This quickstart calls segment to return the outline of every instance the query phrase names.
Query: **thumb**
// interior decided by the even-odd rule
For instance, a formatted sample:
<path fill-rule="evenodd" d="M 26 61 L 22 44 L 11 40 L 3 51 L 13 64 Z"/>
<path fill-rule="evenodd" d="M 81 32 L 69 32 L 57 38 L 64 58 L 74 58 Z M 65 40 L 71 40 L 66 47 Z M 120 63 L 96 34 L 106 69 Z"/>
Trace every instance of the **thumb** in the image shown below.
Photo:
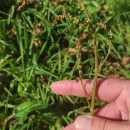
<path fill-rule="evenodd" d="M 129 122 L 121 121 L 115 121 L 102 118 L 94 116 L 80 116 L 75 120 L 74 124 L 75 130 L 130 130 L 130 124 Z"/>

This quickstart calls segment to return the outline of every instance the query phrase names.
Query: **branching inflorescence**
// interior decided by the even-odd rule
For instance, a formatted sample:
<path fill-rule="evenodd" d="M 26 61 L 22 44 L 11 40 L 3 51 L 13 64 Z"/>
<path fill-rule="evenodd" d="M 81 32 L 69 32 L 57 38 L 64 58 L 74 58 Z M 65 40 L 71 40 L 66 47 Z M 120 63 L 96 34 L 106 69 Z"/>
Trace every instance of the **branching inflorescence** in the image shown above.
<path fill-rule="evenodd" d="M 21 11 L 27 4 L 30 4 L 36 1 L 34 0 L 25 0 L 21 1 L 23 0 L 18 0 L 17 3 L 22 3 L 18 6 L 17 11 Z"/>
<path fill-rule="evenodd" d="M 76 0 L 75 5 L 76 3 L 78 10 L 85 16 L 81 19 L 80 19 L 76 16 L 71 15 L 70 13 L 66 14 L 63 14 L 56 17 L 53 22 L 55 24 L 57 24 L 58 21 L 63 20 L 64 20 L 65 18 L 66 22 L 70 22 L 73 24 L 74 28 L 78 28 L 82 30 L 79 37 L 75 42 L 76 49 L 77 67 L 79 74 L 79 78 L 81 82 L 81 84 L 83 88 L 84 94 L 85 94 L 88 106 L 89 110 L 90 108 L 90 112 L 93 116 L 94 112 L 95 106 L 95 99 L 97 82 L 98 76 L 100 72 L 102 67 L 107 59 L 110 53 L 112 44 L 111 43 L 112 34 L 111 31 L 108 31 L 107 26 L 103 22 L 98 20 L 93 21 L 91 18 L 93 17 L 92 13 L 90 18 L 89 12 L 87 8 L 87 2 L 84 0 Z M 87 41 L 86 41 L 87 43 L 89 38 L 90 43 L 90 47 L 91 45 L 94 51 L 94 63 L 95 61 L 94 70 L 94 77 L 93 84 L 92 95 L 91 104 L 90 101 L 88 99 L 89 94 L 87 92 L 85 88 L 86 84 L 83 83 L 82 72 L 82 67 L 81 62 L 82 64 L 81 57 L 81 52 L 82 44 L 81 44 L 84 39 L 85 41 L 87 36 Z M 107 39 L 109 39 L 107 44 L 105 44 L 109 46 L 108 52 L 105 57 L 103 61 L 99 64 L 99 57 L 98 50 L 99 44 L 101 44 L 99 39 L 98 38 L 99 33 L 101 35 L 103 35 L 107 34 Z M 73 2 L 73 0 L 72 0 L 68 2 L 72 4 Z M 96 21 L 96 23 L 94 22 Z M 102 29 L 103 31 L 101 31 Z M 104 33 L 105 30 L 105 34 Z M 101 33 L 103 32 L 103 34 Z"/>

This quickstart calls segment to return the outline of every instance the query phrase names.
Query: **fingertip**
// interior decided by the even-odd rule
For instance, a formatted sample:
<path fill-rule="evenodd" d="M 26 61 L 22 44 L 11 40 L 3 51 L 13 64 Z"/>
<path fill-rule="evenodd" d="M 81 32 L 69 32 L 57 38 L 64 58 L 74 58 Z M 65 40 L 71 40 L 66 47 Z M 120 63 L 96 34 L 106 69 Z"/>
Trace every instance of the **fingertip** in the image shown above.
<path fill-rule="evenodd" d="M 53 82 L 50 87 L 52 92 L 55 91 L 56 83 L 57 82 Z"/>
<path fill-rule="evenodd" d="M 60 84 L 58 84 L 62 81 L 55 81 L 57 82 L 53 82 L 50 87 L 52 92 L 54 93 L 58 93 L 56 92 L 59 91 L 60 87 L 59 88 Z"/>
<path fill-rule="evenodd" d="M 75 127 L 74 123 L 71 124 L 63 128 L 60 129 L 62 130 L 76 130 Z"/>
<path fill-rule="evenodd" d="M 61 95 L 65 95 L 64 96 L 69 94 L 70 93 L 71 93 L 72 88 L 70 87 L 72 82 L 71 81 L 63 80 L 61 81 L 57 81 L 52 83 L 51 85 L 51 89 L 53 93 Z"/>
<path fill-rule="evenodd" d="M 91 116 L 81 116 L 77 117 L 77 119 L 75 121 L 75 126 L 76 130 L 90 130 L 91 128 Z"/>

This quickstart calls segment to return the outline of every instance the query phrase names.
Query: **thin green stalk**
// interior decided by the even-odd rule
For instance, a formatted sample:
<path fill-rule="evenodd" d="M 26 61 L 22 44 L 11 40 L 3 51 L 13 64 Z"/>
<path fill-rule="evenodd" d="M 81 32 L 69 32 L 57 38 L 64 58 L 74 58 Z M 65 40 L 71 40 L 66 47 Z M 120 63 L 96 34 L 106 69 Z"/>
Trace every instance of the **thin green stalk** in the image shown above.
<path fill-rule="evenodd" d="M 109 46 L 108 52 L 105 58 L 102 63 L 101 63 L 99 67 L 99 72 L 106 61 L 109 55 L 110 55 L 111 49 L 111 41 L 110 39 L 109 43 L 110 41 Z"/>
<path fill-rule="evenodd" d="M 93 87 L 92 91 L 92 95 L 91 106 L 90 112 L 93 116 L 94 113 L 95 103 L 96 89 L 97 84 L 98 72 L 98 47 L 96 46 L 98 46 L 96 42 L 96 39 L 94 42 L 94 46 L 95 60 L 95 64 L 94 77 Z"/>
<path fill-rule="evenodd" d="M 88 108 L 90 109 L 90 105 L 89 101 L 87 97 L 88 97 L 88 94 L 85 87 L 86 85 L 87 84 L 83 84 L 83 82 L 81 74 L 79 72 L 79 76 L 81 83 L 85 96 Z"/>
<path fill-rule="evenodd" d="M 77 2 L 82 5 L 84 12 L 86 16 L 87 22 L 90 21 L 90 17 L 89 16 L 88 11 L 84 3 L 84 1 L 82 1 L 78 0 Z"/>
<path fill-rule="evenodd" d="M 84 10 L 86 15 L 87 21 L 87 22 L 90 21 L 90 17 L 89 16 L 88 11 L 85 6 L 84 4 Z"/>
<path fill-rule="evenodd" d="M 83 80 L 82 75 L 82 71 L 81 58 L 81 51 L 80 53 L 81 49 L 81 43 L 80 45 L 81 39 L 78 39 L 76 43 L 76 51 L 77 55 L 76 53 L 77 63 L 77 67 L 79 75 L 79 76 L 83 90 L 85 95 L 88 108 L 90 109 L 90 104 L 87 97 L 88 97 L 88 94 L 85 88 L 86 84 L 83 84 L 83 82 L 82 78 Z"/>
<path fill-rule="evenodd" d="M 1 14 L 8 16 L 8 14 L 2 11 L 0 11 L 0 15 Z"/>

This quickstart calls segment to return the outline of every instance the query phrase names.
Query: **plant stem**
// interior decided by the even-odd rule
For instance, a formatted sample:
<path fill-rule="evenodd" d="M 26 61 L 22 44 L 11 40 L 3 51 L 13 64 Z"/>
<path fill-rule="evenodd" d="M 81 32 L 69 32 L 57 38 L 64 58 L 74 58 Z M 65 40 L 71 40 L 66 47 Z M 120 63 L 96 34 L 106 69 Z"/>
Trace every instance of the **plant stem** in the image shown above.
<path fill-rule="evenodd" d="M 101 70 L 102 66 L 103 66 L 107 59 L 110 54 L 111 50 L 111 39 L 109 42 L 109 47 L 108 52 L 105 58 L 101 64 L 99 66 L 99 72 Z"/>
<path fill-rule="evenodd" d="M 8 16 L 8 14 L 2 11 L 0 11 L 0 15 L 1 14 Z"/>
<path fill-rule="evenodd" d="M 87 97 L 88 97 L 88 94 L 85 88 L 86 84 L 84 84 L 82 78 L 83 80 L 82 75 L 82 71 L 81 58 L 81 43 L 80 45 L 81 39 L 78 39 L 76 43 L 76 51 L 77 55 L 76 53 L 77 63 L 77 67 L 79 75 L 79 76 L 81 83 L 84 93 L 84 94 L 86 98 L 86 102 L 89 109 L 90 109 L 90 105 L 89 101 Z M 87 82 L 86 81 L 86 83 L 87 83 Z"/>
<path fill-rule="evenodd" d="M 90 110 L 90 105 L 89 101 L 87 97 L 88 97 L 88 94 L 85 88 L 86 84 L 83 84 L 83 82 L 81 74 L 79 72 L 79 76 L 81 83 L 85 96 L 87 105 Z"/>
<path fill-rule="evenodd" d="M 87 22 L 90 21 L 90 20 L 87 8 L 86 7 L 83 0 L 82 1 L 80 0 L 76 1 L 81 5 L 82 5 L 82 7 L 86 16 Z"/>
<path fill-rule="evenodd" d="M 95 64 L 94 77 L 93 87 L 92 91 L 92 95 L 91 106 L 90 112 L 93 116 L 94 112 L 95 103 L 96 89 L 97 84 L 98 72 L 98 46 L 95 38 L 93 39 L 95 39 L 94 43 L 94 47 L 95 59 Z"/>

